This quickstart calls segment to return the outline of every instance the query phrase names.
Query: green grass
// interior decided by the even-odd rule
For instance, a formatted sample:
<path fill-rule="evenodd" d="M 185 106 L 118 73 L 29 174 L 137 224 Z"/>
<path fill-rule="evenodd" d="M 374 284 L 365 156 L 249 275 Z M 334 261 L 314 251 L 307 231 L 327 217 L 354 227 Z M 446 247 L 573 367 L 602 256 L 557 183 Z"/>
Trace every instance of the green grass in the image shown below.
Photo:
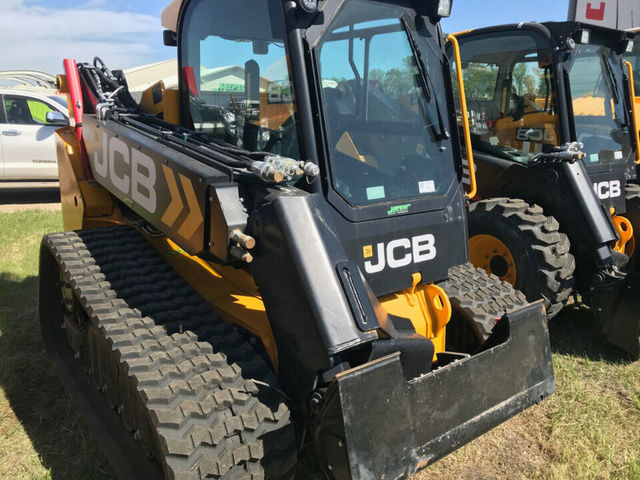
<path fill-rule="evenodd" d="M 640 479 L 640 365 L 628 363 L 621 352 L 607 345 L 597 332 L 597 325 L 587 310 L 567 310 L 551 323 L 551 336 L 558 390 L 555 395 L 504 424 L 415 476 L 412 480 L 457 479 L 572 479 Z M 43 234 L 62 229 L 60 212 L 27 211 L 13 214 L 0 214 L 0 417 L 0 479 L 100 480 L 112 478 L 112 473 L 43 351 L 37 317 L 37 276 L 39 243 Z"/>
<path fill-rule="evenodd" d="M 12 214 L 0 214 L 0 333 L 0 478 L 20 480 L 26 479 L 83 480 L 113 478 L 109 468 L 43 350 L 37 314 L 37 287 L 38 253 L 41 238 L 45 233 L 62 230 L 62 221 L 60 212 L 26 211 Z"/>
<path fill-rule="evenodd" d="M 414 480 L 441 479 L 550 479 L 554 480 L 611 479 L 627 480 L 640 478 L 640 364 L 628 362 L 624 353 L 607 344 L 599 334 L 597 324 L 588 310 L 578 309 L 567 309 L 549 324 L 557 386 L 557 392 L 537 406 L 516 417 L 436 464 L 430 469 L 417 475 Z"/>

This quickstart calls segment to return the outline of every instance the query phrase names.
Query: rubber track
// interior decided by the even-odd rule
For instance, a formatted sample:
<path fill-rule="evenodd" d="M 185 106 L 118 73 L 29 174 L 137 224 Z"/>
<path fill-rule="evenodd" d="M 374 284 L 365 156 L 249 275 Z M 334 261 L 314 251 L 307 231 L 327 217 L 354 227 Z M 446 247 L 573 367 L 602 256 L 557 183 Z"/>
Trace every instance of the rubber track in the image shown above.
<path fill-rule="evenodd" d="M 570 241 L 566 234 L 560 232 L 557 220 L 553 217 L 544 215 L 544 211 L 540 206 L 528 203 L 520 199 L 502 198 L 495 198 L 471 203 L 469 210 L 469 215 L 478 217 L 492 215 L 503 217 L 508 221 L 512 228 L 520 232 L 520 236 L 525 238 L 537 268 L 537 278 L 524 280 L 528 285 L 537 284 L 536 296 L 530 295 L 528 299 L 533 302 L 541 298 L 544 300 L 548 318 L 552 318 L 562 310 L 574 288 L 574 280 L 575 260 L 570 251 Z"/>
<path fill-rule="evenodd" d="M 223 320 L 159 256 L 137 231 L 126 226 L 47 235 L 43 241 L 60 266 L 66 286 L 71 289 L 84 311 L 88 334 L 78 356 L 98 388 L 103 391 L 107 401 L 120 415 L 125 425 L 148 454 L 157 458 L 163 467 L 167 478 L 174 480 L 283 478 L 294 469 L 296 444 L 289 411 L 270 368 L 252 345 L 256 341 Z"/>
<path fill-rule="evenodd" d="M 525 306 L 529 303 L 522 292 L 516 290 L 509 284 L 479 268 L 475 268 L 470 262 L 449 269 L 449 277 L 447 281 L 440 285 L 447 294 L 455 311 L 459 312 L 468 320 L 473 321 L 476 332 L 481 339 L 486 340 L 491 333 L 497 322 L 504 314 Z"/>
<path fill-rule="evenodd" d="M 640 198 L 640 185 L 629 183 L 625 186 L 625 198 L 627 201 L 630 200 Z"/>

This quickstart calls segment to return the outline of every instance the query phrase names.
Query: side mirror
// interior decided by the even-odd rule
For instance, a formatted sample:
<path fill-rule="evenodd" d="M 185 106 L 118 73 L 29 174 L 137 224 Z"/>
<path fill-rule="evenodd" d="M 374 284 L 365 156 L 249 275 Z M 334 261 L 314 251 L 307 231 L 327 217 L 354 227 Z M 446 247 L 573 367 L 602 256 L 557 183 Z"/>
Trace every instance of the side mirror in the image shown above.
<path fill-rule="evenodd" d="M 50 111 L 46 113 L 46 121 L 48 125 L 59 126 L 66 126 L 69 124 L 68 120 L 64 114 L 58 111 Z"/>
<path fill-rule="evenodd" d="M 177 34 L 174 32 L 170 30 L 164 30 L 163 33 L 163 44 L 166 46 L 172 47 L 176 47 L 177 45 Z"/>

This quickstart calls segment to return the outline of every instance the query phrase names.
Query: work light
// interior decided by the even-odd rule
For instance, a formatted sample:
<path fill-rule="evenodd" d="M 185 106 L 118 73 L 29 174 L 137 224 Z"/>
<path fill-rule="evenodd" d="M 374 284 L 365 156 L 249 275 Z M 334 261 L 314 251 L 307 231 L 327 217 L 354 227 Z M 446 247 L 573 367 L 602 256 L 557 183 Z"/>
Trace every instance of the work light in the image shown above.
<path fill-rule="evenodd" d="M 318 0 L 299 0 L 300 7 L 305 11 L 309 13 L 313 13 L 317 11 L 318 7 Z"/>
<path fill-rule="evenodd" d="M 440 17 L 449 17 L 451 13 L 452 3 L 453 0 L 439 0 L 438 4 L 437 15 Z"/>
<path fill-rule="evenodd" d="M 629 39 L 626 42 L 625 52 L 628 53 L 632 53 L 634 49 L 635 44 L 634 40 Z"/>
<path fill-rule="evenodd" d="M 591 34 L 590 30 L 584 29 L 580 31 L 580 38 L 579 43 L 585 45 L 590 43 L 590 40 Z"/>

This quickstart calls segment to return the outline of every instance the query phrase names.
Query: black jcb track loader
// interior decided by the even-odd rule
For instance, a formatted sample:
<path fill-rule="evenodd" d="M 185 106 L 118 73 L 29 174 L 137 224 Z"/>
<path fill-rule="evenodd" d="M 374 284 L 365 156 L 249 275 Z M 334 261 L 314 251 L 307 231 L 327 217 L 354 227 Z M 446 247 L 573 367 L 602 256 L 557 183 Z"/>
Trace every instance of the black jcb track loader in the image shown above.
<path fill-rule="evenodd" d="M 632 358 L 640 357 L 640 305 L 637 255 L 640 226 L 640 188 L 637 184 L 638 137 L 634 122 L 633 86 L 631 70 L 621 55 L 633 48 L 632 35 L 625 32 L 571 22 L 496 26 L 456 34 L 461 52 L 471 130 L 471 140 L 477 172 L 478 195 L 470 205 L 469 218 L 470 256 L 472 263 L 510 283 L 525 293 L 529 300 L 544 299 L 550 319 L 559 312 L 572 294 L 591 308 L 601 323 L 603 333 L 609 341 L 628 352 Z"/>
<path fill-rule="evenodd" d="M 57 131 L 65 232 L 44 237 L 41 253 L 40 312 L 46 345 L 119 474 L 148 478 L 154 473 L 166 479 L 309 478 L 316 474 L 335 479 L 405 478 L 551 394 L 555 389 L 544 306 L 469 264 L 463 172 L 451 81 L 439 19 L 448 13 L 450 2 L 335 0 L 293 2 L 274 0 L 176 0 L 164 10 L 165 44 L 177 46 L 179 89 L 157 82 L 134 100 L 122 71 L 111 71 L 97 58 L 91 65 L 65 61 L 67 74 L 59 78 L 61 90 L 68 92 L 76 125 Z"/>

